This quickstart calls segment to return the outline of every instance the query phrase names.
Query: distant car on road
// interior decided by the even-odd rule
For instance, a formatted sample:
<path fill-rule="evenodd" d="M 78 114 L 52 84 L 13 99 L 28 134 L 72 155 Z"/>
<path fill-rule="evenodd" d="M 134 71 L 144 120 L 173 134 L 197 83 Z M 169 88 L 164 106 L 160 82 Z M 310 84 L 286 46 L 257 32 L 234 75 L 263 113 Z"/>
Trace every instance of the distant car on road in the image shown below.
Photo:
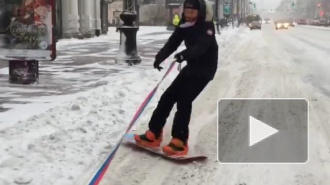
<path fill-rule="evenodd" d="M 306 25 L 307 24 L 307 20 L 305 19 L 300 19 L 296 22 L 300 25 Z"/>
<path fill-rule="evenodd" d="M 255 14 L 254 14 L 247 16 L 245 19 L 246 25 L 251 29 L 249 30 L 256 29 L 261 29 L 262 19 L 260 16 L 261 15 Z"/>
<path fill-rule="evenodd" d="M 269 18 L 265 18 L 264 20 L 266 24 L 269 24 L 270 23 L 270 19 Z"/>
<path fill-rule="evenodd" d="M 253 22 L 249 23 L 249 27 L 251 31 L 253 29 L 257 29 L 261 30 L 261 21 L 251 21 Z"/>
<path fill-rule="evenodd" d="M 289 26 L 294 27 L 296 26 L 296 21 L 292 19 L 289 21 Z"/>
<path fill-rule="evenodd" d="M 275 22 L 275 26 L 276 30 L 281 29 L 288 29 L 290 25 L 290 22 L 285 20 L 280 20 Z"/>

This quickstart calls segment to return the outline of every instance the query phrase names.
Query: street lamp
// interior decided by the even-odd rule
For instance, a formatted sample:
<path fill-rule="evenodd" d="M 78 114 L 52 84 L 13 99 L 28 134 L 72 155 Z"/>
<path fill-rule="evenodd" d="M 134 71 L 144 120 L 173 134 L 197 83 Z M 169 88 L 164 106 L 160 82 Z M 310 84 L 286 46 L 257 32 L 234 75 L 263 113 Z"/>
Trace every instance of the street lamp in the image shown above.
<path fill-rule="evenodd" d="M 321 16 L 320 13 L 321 3 L 319 3 L 317 4 L 318 12 L 319 15 L 316 16 Z"/>
<path fill-rule="evenodd" d="M 141 59 L 137 52 L 137 39 L 136 37 L 138 29 L 139 28 L 135 23 L 137 16 L 136 8 L 137 2 L 132 0 L 125 0 L 123 4 L 124 6 L 124 10 L 121 15 L 120 13 L 120 18 L 123 22 L 123 25 L 119 25 L 116 29 L 120 31 L 120 50 L 116 58 L 116 63 L 122 62 L 123 61 L 129 64 L 130 65 L 137 64 L 141 63 Z"/>

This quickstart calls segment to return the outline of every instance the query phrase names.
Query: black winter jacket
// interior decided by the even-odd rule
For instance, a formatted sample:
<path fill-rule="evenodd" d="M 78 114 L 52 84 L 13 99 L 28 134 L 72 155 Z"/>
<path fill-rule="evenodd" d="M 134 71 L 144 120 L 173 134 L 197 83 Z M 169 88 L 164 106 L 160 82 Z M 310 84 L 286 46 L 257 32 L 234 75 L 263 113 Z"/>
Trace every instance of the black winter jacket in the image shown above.
<path fill-rule="evenodd" d="M 200 5 L 199 16 L 194 26 L 184 28 L 179 26 L 185 23 L 184 17 L 183 15 L 178 26 L 177 26 L 165 45 L 158 53 L 156 56 L 157 60 L 163 61 L 175 51 L 176 51 L 183 41 L 185 42 L 186 50 L 182 51 L 182 55 L 187 62 L 187 66 L 183 70 L 182 72 L 185 72 L 189 75 L 194 75 L 203 77 L 212 80 L 217 70 L 218 58 L 218 47 L 217 42 L 215 36 L 215 27 L 212 20 L 213 14 L 211 5 L 206 1 L 200 0 Z"/>

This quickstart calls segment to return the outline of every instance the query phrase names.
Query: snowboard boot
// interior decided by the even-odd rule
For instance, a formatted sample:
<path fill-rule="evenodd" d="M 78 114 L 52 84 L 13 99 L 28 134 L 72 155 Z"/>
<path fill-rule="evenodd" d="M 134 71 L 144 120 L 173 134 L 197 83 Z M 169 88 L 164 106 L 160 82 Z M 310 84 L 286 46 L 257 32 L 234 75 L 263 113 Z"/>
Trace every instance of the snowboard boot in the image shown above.
<path fill-rule="evenodd" d="M 188 146 L 187 142 L 185 143 L 181 140 L 176 138 L 172 138 L 169 144 L 163 147 L 162 149 L 165 154 L 169 156 L 183 156 L 187 155 L 188 151 Z"/>
<path fill-rule="evenodd" d="M 160 145 L 162 141 L 163 137 L 163 132 L 161 132 L 160 136 L 157 138 L 155 134 L 151 131 L 149 130 L 144 133 L 146 134 L 138 135 L 134 134 L 134 138 L 136 142 L 136 143 L 144 147 L 153 148 L 158 148 Z"/>

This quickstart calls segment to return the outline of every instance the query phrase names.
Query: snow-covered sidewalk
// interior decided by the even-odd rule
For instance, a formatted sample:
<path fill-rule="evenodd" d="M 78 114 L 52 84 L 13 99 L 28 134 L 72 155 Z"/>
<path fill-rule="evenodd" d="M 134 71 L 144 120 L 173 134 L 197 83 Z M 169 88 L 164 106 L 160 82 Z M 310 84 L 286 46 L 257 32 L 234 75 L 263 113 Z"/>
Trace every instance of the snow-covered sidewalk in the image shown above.
<path fill-rule="evenodd" d="M 122 76 L 113 76 L 104 78 L 103 81 L 107 81 L 108 84 L 86 92 L 75 94 L 74 97 L 57 97 L 62 102 L 57 106 L 41 114 L 33 116 L 25 121 L 21 121 L 0 131 L 0 150 L 3 151 L 0 155 L 0 183 L 5 185 L 14 184 L 15 181 L 33 181 L 31 184 L 59 184 L 57 185 L 71 184 L 80 179 L 89 169 L 93 170 L 95 162 L 107 155 L 119 138 L 127 126 L 135 111 L 144 97 L 159 80 L 159 72 L 147 70 L 147 71 L 143 70 Z M 40 107 L 31 105 L 29 109 L 40 109 Z M 24 113 L 28 113 L 28 109 L 21 110 Z M 172 78 L 168 78 L 166 82 L 169 83 Z M 172 72 L 171 77 L 175 76 L 175 72 Z"/>
<path fill-rule="evenodd" d="M 117 47 L 97 54 L 89 53 L 77 45 L 81 45 L 117 42 L 119 37 L 105 36 L 84 40 L 66 40 L 59 42 L 58 49 L 67 53 L 59 57 L 57 62 L 63 64 L 63 69 L 53 64 L 47 64 L 43 71 L 54 71 L 62 81 L 59 86 L 72 93 L 55 93 L 48 95 L 37 96 L 39 92 L 55 90 L 44 84 L 38 84 L 34 86 L 13 86 L 1 88 L 2 97 L 12 97 L 11 101 L 18 101 L 22 104 L 14 104 L 5 103 L 1 105 L 10 110 L 0 113 L 0 185 L 24 184 L 43 185 L 67 185 L 82 184 L 89 180 L 88 177 L 97 170 L 97 166 L 110 152 L 115 144 L 124 132 L 133 115 L 140 104 L 146 96 L 158 82 L 164 73 L 153 69 L 152 62 L 155 53 L 164 43 L 171 32 L 166 31 L 164 27 L 141 27 L 139 32 L 140 38 L 137 44 L 147 46 L 140 50 L 143 55 L 143 63 L 137 66 L 129 67 L 125 65 L 119 65 L 109 64 L 111 59 L 76 66 L 72 61 L 74 55 L 78 55 L 92 58 L 97 55 L 107 55 L 112 52 L 113 56 L 118 51 Z M 160 95 L 178 74 L 178 70 L 173 70 L 161 85 L 153 100 L 142 115 L 136 126 L 147 121 L 152 110 L 155 106 Z M 222 36 L 218 36 L 220 51 L 228 45 L 226 43 L 231 42 L 238 30 L 229 29 L 222 32 Z M 95 76 L 97 72 L 87 75 L 90 67 L 97 68 L 97 70 L 117 71 L 109 74 L 103 73 L 99 76 Z M 83 79 L 87 80 L 72 85 L 73 79 Z M 164 64 L 165 69 L 170 65 L 171 56 Z M 15 94 L 15 91 L 25 91 L 30 94 Z M 0 73 L 6 73 L 6 69 L 2 69 Z M 70 91 L 73 87 L 77 87 L 76 91 Z M 40 86 L 47 86 L 43 89 L 39 89 Z M 73 66 L 67 66 L 71 61 Z"/>
<path fill-rule="evenodd" d="M 73 39 L 68 39 L 60 40 L 57 44 L 57 59 L 52 62 L 40 62 L 40 76 L 39 83 L 31 86 L 10 84 L 8 82 L 8 75 L 9 71 L 8 67 L 0 69 L 0 112 L 7 112 L 17 107 L 21 107 L 22 104 L 27 104 L 34 103 L 35 98 L 40 102 L 40 97 L 48 96 L 67 95 L 76 93 L 100 86 L 107 82 L 99 80 L 108 76 L 119 75 L 122 73 L 127 73 L 136 68 L 143 69 L 148 69 L 152 68 L 152 62 L 156 52 L 161 46 L 160 44 L 165 41 L 171 32 L 161 27 L 141 27 L 138 33 L 138 50 L 143 62 L 135 67 L 129 67 L 125 64 L 121 65 L 115 65 L 114 62 L 119 49 L 119 33 L 115 31 L 115 28 L 111 27 L 109 31 L 108 35 L 83 40 Z M 0 119 L 0 123 L 6 120 Z M 154 35 L 149 35 L 151 31 Z"/>
<path fill-rule="evenodd" d="M 317 29 L 321 30 L 330 31 L 330 27 L 315 26 L 307 25 L 297 25 L 300 27 L 308 28 L 313 29 Z"/>

